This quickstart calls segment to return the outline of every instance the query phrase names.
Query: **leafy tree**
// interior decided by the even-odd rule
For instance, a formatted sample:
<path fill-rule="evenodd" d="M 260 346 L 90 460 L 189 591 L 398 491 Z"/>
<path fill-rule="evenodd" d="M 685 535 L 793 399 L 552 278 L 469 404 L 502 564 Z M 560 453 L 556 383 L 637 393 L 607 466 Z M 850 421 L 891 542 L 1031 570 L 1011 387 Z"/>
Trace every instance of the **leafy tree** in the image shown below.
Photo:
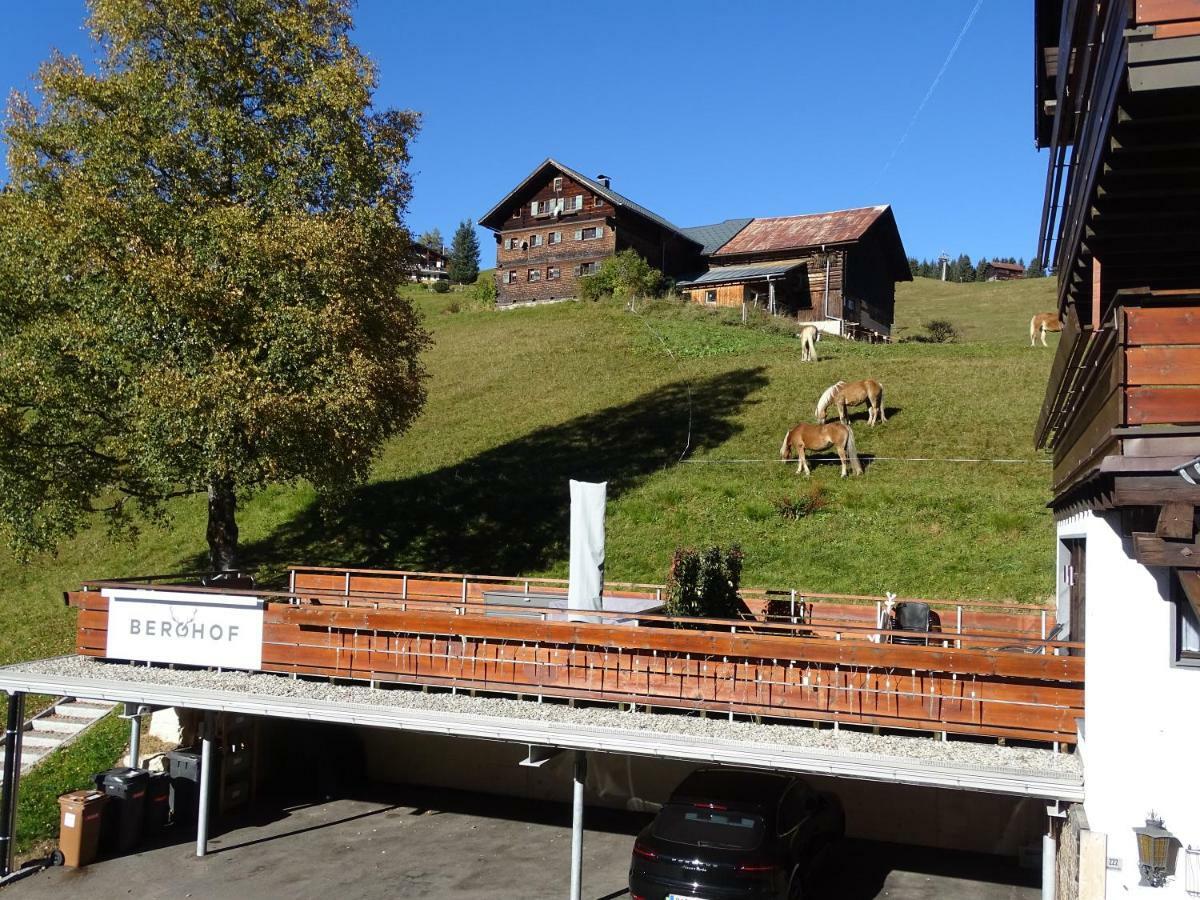
<path fill-rule="evenodd" d="M 435 227 L 424 232 L 418 237 L 417 242 L 433 250 L 441 251 L 443 244 L 443 240 L 439 229 Z"/>
<path fill-rule="evenodd" d="M 738 544 L 734 544 L 728 550 L 715 545 L 702 550 L 678 547 L 674 552 L 667 580 L 665 605 L 668 615 L 680 617 L 717 618 L 736 618 L 740 603 L 739 588 L 744 555 Z"/>
<path fill-rule="evenodd" d="M 11 180 L 0 196 L 0 528 L 19 554 L 52 547 L 104 509 L 115 527 L 130 527 L 133 511 L 162 515 L 167 497 L 200 493 L 208 497 L 207 541 L 214 569 L 237 565 L 237 502 L 262 485 L 307 478 L 323 493 L 338 492 L 365 477 L 380 443 L 408 427 L 425 402 L 420 352 L 429 340 L 409 304 L 398 296 L 411 250 L 402 217 L 411 195 L 408 146 L 420 123 L 416 113 L 372 109 L 376 67 L 350 41 L 350 0 L 93 0 L 89 22 L 101 57 L 95 70 L 56 54 L 39 71 L 39 99 L 13 95 L 5 124 Z"/>
<path fill-rule="evenodd" d="M 586 300 L 596 300 L 603 296 L 612 296 L 622 300 L 653 296 L 662 285 L 662 274 L 651 266 L 634 250 L 626 249 L 602 261 L 596 274 L 580 278 L 580 297 Z"/>
<path fill-rule="evenodd" d="M 497 289 L 495 275 L 493 271 L 480 272 L 471 289 L 471 294 L 474 301 L 482 307 L 494 307 L 497 296 Z"/>
<path fill-rule="evenodd" d="M 460 223 L 454 235 L 448 261 L 448 272 L 450 280 L 457 284 L 472 284 L 479 276 L 480 248 L 472 220 L 468 219 Z"/>

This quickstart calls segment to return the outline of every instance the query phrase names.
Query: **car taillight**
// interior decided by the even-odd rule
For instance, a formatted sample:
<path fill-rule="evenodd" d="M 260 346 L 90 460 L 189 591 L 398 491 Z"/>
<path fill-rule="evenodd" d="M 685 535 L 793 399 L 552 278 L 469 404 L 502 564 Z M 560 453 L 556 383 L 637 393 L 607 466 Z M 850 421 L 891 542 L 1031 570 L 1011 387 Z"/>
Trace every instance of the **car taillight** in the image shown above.
<path fill-rule="evenodd" d="M 738 866 L 738 871 L 744 873 L 757 873 L 757 874 L 775 871 L 779 867 L 775 864 L 742 864 Z"/>
<path fill-rule="evenodd" d="M 637 856 L 650 860 L 656 860 L 658 857 L 658 853 L 650 849 L 639 843 L 634 844 L 633 853 Z"/>
<path fill-rule="evenodd" d="M 725 811 L 728 809 L 725 805 L 714 803 L 693 803 L 694 807 L 699 808 L 721 811 Z"/>

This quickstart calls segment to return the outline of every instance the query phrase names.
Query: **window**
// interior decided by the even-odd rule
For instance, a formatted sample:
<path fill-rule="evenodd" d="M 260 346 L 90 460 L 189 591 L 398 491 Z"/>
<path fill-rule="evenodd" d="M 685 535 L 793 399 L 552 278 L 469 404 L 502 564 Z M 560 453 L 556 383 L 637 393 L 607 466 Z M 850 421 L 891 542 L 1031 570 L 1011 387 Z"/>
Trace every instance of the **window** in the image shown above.
<path fill-rule="evenodd" d="M 537 282 L 541 280 L 541 270 L 537 268 L 532 268 L 528 270 L 527 279 L 530 282 Z"/>
<path fill-rule="evenodd" d="M 577 229 L 575 233 L 576 240 L 594 240 L 602 237 L 604 233 L 604 226 L 592 226 L 587 228 Z"/>
<path fill-rule="evenodd" d="M 762 817 L 756 813 L 668 804 L 661 811 L 654 821 L 653 830 L 654 835 L 664 840 L 676 843 L 731 849 L 749 850 L 758 847 L 762 840 L 765 830 L 765 823 Z"/>
<path fill-rule="evenodd" d="M 504 240 L 504 249 L 509 250 L 514 250 L 518 248 L 519 244 L 518 238 L 511 237 Z"/>
<path fill-rule="evenodd" d="M 602 207 L 603 203 L 603 199 L 599 196 L 595 196 L 593 199 L 593 207 L 598 208 Z"/>
<path fill-rule="evenodd" d="M 513 217 L 516 218 L 520 218 L 521 214 L 521 207 L 514 208 Z"/>
<path fill-rule="evenodd" d="M 505 278 L 505 282 L 511 284 L 516 282 L 517 278 L 517 274 L 516 270 L 508 270 Z"/>
<path fill-rule="evenodd" d="M 531 201 L 530 208 L 531 214 L 535 216 L 547 215 L 550 211 L 549 201 L 546 200 L 536 201 Z"/>
<path fill-rule="evenodd" d="M 1177 586 L 1174 597 L 1176 610 L 1175 617 L 1174 661 L 1179 665 L 1200 667 L 1200 618 L 1181 586 Z M 1190 574 L 1181 574 L 1180 577 L 1190 577 Z"/>
<path fill-rule="evenodd" d="M 598 264 L 595 262 L 586 262 L 575 267 L 575 275 L 589 275 L 594 274 L 597 270 Z"/>
<path fill-rule="evenodd" d="M 561 243 L 561 232 L 553 231 L 548 234 L 547 243 L 551 245 Z"/>
<path fill-rule="evenodd" d="M 543 242 L 543 238 L 541 233 L 530 235 L 529 242 L 529 246 L 533 248 L 541 246 Z"/>
<path fill-rule="evenodd" d="M 717 304 L 717 290 L 715 289 L 705 290 L 705 304 Z"/>
<path fill-rule="evenodd" d="M 584 196 L 581 194 L 569 198 L 566 207 L 567 211 L 578 211 L 583 209 L 584 203 Z"/>
<path fill-rule="evenodd" d="M 556 193 L 562 191 L 563 178 L 560 176 L 558 176 L 553 179 L 553 189 Z"/>
<path fill-rule="evenodd" d="M 547 280 L 559 280 L 560 276 L 560 271 L 559 267 L 553 266 L 547 267 Z"/>

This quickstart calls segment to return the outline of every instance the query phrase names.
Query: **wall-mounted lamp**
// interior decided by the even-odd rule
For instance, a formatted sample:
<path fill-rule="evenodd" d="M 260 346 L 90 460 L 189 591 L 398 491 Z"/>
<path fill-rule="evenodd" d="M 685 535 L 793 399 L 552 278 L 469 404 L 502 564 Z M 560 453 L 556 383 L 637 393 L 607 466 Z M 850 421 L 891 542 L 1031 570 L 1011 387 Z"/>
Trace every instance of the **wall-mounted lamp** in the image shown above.
<path fill-rule="evenodd" d="M 1145 882 L 1152 887 L 1161 887 L 1165 885 L 1169 870 L 1171 851 L 1176 841 L 1173 835 L 1163 827 L 1163 820 L 1151 813 L 1144 826 L 1134 829 L 1137 840 L 1140 871 Z"/>

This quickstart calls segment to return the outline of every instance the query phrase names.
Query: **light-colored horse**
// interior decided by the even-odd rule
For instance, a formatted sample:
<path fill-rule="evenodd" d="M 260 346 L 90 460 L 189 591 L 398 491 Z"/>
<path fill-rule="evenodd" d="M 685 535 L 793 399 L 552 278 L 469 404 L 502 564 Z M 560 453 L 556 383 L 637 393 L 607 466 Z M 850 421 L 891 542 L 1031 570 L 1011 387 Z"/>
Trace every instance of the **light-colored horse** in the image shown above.
<path fill-rule="evenodd" d="M 835 406 L 840 422 L 847 423 L 847 407 L 869 404 L 868 424 L 873 426 L 878 422 L 887 422 L 884 404 L 883 386 L 875 380 L 868 379 L 850 383 L 839 381 L 825 390 L 818 402 L 815 412 L 818 422 L 822 423 L 826 421 L 827 410 L 831 403 Z"/>
<path fill-rule="evenodd" d="M 1061 332 L 1063 327 L 1059 316 L 1053 312 L 1035 314 L 1030 321 L 1030 332 L 1031 346 L 1035 346 L 1037 337 L 1040 332 L 1042 347 L 1046 347 L 1046 332 Z"/>
<path fill-rule="evenodd" d="M 803 325 L 795 335 L 802 341 L 802 361 L 817 361 L 816 343 L 819 339 L 820 333 L 819 329 L 814 325 Z"/>
<path fill-rule="evenodd" d="M 833 446 L 841 462 L 841 477 L 847 477 L 847 462 L 855 475 L 861 475 L 863 471 L 857 454 L 855 441 L 852 429 L 846 425 L 838 423 L 815 425 L 807 423 L 801 423 L 790 430 L 786 435 L 780 449 L 780 461 L 788 461 L 793 454 L 798 458 L 797 474 L 802 473 L 807 476 L 811 474 L 806 455 L 807 451 L 819 452 Z"/>

